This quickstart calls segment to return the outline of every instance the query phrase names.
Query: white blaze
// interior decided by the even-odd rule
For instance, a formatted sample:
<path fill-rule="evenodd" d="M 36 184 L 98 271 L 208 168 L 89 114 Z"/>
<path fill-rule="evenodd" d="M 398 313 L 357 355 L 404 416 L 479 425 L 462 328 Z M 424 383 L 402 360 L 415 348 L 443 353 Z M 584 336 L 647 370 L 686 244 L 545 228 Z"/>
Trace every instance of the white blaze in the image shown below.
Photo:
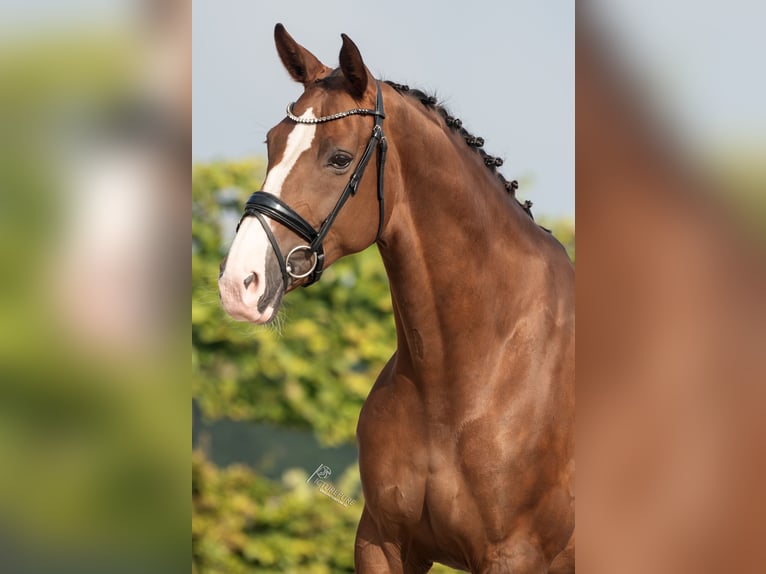
<path fill-rule="evenodd" d="M 263 190 L 279 198 L 284 182 L 302 153 L 310 148 L 316 131 L 316 124 L 296 124 L 291 133 L 289 134 L 282 160 L 269 171 L 268 175 L 263 187 Z M 312 112 L 313 108 L 309 108 L 301 117 L 307 119 L 314 119 L 315 117 Z"/>
<path fill-rule="evenodd" d="M 255 306 L 265 291 L 265 263 L 268 252 L 273 249 L 259 221 L 254 217 L 248 217 L 242 223 L 234 239 L 229 251 L 224 274 L 219 280 L 220 293 L 224 307 L 229 314 L 238 319 L 254 320 L 260 318 Z M 301 155 L 311 147 L 316 129 L 316 124 L 296 124 L 289 135 L 281 161 L 270 169 L 262 190 L 280 198 L 283 185 Z M 257 278 L 257 286 L 246 289 L 243 280 L 254 271 Z M 315 118 L 310 107 L 300 118 Z M 270 227 L 274 230 L 274 222 L 266 218 Z M 267 309 L 263 315 L 270 314 L 271 309 Z"/>

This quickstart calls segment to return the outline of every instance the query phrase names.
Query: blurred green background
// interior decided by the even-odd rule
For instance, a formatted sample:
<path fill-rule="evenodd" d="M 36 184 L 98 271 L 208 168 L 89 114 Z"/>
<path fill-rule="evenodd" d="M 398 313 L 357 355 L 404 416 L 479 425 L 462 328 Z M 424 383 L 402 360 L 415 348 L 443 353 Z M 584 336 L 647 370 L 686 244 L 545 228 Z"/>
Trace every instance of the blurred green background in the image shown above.
<path fill-rule="evenodd" d="M 4 573 L 168 572 L 188 568 L 188 434 L 192 416 L 188 408 L 187 309 L 188 150 L 183 165 L 165 135 L 184 131 L 177 119 L 146 87 L 142 53 L 156 54 L 153 38 L 168 43 L 164 28 L 151 33 L 145 20 L 125 18 L 113 26 L 72 23 L 70 29 L 53 18 L 43 30 L 32 21 L 16 24 L 2 9 L 0 43 L 0 570 Z M 136 214 L 147 212 L 163 215 L 162 225 Z M 163 121 L 146 122 L 135 111 L 142 110 Z M 130 174 L 146 174 L 142 185 L 134 185 Z M 118 172 L 109 170 L 120 162 L 132 168 Z M 159 282 L 157 272 L 164 267 L 170 273 Z M 181 67 L 183 53 L 170 63 Z"/>
<path fill-rule="evenodd" d="M 200 574 L 249 572 L 326 574 L 353 571 L 353 548 L 356 526 L 363 506 L 356 460 L 355 429 L 361 406 L 379 371 L 395 349 L 396 343 L 387 279 L 376 247 L 336 262 L 313 287 L 290 292 L 276 325 L 263 327 L 234 322 L 224 314 L 218 299 L 217 272 L 248 194 L 258 189 L 265 173 L 262 159 L 196 164 L 193 169 L 192 342 L 194 421 L 193 486 L 193 569 Z M 325 496 L 305 481 L 321 463 L 332 469 L 331 482 L 358 502 L 346 508 Z M 567 220 L 539 221 L 552 228 L 574 257 L 574 224 Z M 432 572 L 454 572 L 437 564 Z"/>

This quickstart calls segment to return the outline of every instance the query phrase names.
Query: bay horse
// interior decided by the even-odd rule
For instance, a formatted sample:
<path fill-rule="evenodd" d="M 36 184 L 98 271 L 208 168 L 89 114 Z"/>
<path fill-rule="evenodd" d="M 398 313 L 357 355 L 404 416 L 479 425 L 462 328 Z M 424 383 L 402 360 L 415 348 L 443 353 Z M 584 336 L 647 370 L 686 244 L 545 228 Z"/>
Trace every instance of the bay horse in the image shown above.
<path fill-rule="evenodd" d="M 263 189 L 250 197 L 218 279 L 223 308 L 234 318 L 263 324 L 274 319 L 285 292 L 318 281 L 322 270 L 340 258 L 377 243 L 390 283 L 398 348 L 377 379 L 364 404 L 357 427 L 360 472 L 365 503 L 356 536 L 355 566 L 361 573 L 423 573 L 435 562 L 477 573 L 574 572 L 574 269 L 562 245 L 532 220 L 528 208 L 514 198 L 515 185 L 496 171 L 501 161 L 480 150 L 483 140 L 470 134 L 432 98 L 407 86 L 377 81 L 368 70 L 356 45 L 344 34 L 337 70 L 324 65 L 277 24 L 275 32 L 276 49 L 290 76 L 305 87 L 300 98 L 288 106 L 286 118 L 268 132 L 268 167 Z"/>

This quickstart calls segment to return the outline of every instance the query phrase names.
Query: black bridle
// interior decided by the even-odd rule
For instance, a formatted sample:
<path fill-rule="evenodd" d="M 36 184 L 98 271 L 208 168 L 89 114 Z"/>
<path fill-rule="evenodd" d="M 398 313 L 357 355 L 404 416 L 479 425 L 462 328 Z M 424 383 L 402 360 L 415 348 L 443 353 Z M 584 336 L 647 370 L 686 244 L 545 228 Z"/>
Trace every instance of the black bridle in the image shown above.
<path fill-rule="evenodd" d="M 377 91 L 376 109 L 354 109 L 318 118 L 304 118 L 293 115 L 293 103 L 287 107 L 287 116 L 296 123 L 317 124 L 344 118 L 353 115 L 369 115 L 374 117 L 374 125 L 370 139 L 346 186 L 333 209 L 317 230 L 299 214 L 277 197 L 267 192 L 259 191 L 252 194 L 246 204 L 243 215 L 237 229 L 246 216 L 255 216 L 261 223 L 273 248 L 281 270 L 284 282 L 284 288 L 287 289 L 292 279 L 308 279 L 304 286 L 309 286 L 320 279 L 324 266 L 324 255 L 323 242 L 340 211 L 350 196 L 355 195 L 360 181 L 376 147 L 378 148 L 378 175 L 377 190 L 379 205 L 379 223 L 375 242 L 380 238 L 384 222 L 384 169 L 387 147 L 387 142 L 383 132 L 382 123 L 385 116 L 383 108 L 382 91 L 378 82 Z M 295 247 L 285 257 L 281 251 L 275 237 L 264 216 L 268 217 L 280 223 L 304 239 L 309 243 Z M 308 271 L 298 274 L 291 260 L 295 254 L 305 252 L 313 261 Z"/>

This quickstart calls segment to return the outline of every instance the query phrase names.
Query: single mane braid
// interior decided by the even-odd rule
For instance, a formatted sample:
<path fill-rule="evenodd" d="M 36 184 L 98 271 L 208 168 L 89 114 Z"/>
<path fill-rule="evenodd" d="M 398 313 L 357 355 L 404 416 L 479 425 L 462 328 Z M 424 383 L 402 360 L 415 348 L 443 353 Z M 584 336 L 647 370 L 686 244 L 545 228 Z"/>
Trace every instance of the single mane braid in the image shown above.
<path fill-rule="evenodd" d="M 385 82 L 399 93 L 414 98 L 427 108 L 432 109 L 439 113 L 444 120 L 447 127 L 461 136 L 465 141 L 468 147 L 480 155 L 486 167 L 496 175 L 506 190 L 517 202 L 522 209 L 528 214 L 530 218 L 534 219 L 531 210 L 532 202 L 527 200 L 522 203 L 516 199 L 516 191 L 519 185 L 517 180 L 508 180 L 496 170 L 504 164 L 503 158 L 492 156 L 483 150 L 484 139 L 473 135 L 464 128 L 461 120 L 449 114 L 445 107 L 439 103 L 436 97 L 418 89 L 412 88 L 407 85 L 386 80 Z"/>

